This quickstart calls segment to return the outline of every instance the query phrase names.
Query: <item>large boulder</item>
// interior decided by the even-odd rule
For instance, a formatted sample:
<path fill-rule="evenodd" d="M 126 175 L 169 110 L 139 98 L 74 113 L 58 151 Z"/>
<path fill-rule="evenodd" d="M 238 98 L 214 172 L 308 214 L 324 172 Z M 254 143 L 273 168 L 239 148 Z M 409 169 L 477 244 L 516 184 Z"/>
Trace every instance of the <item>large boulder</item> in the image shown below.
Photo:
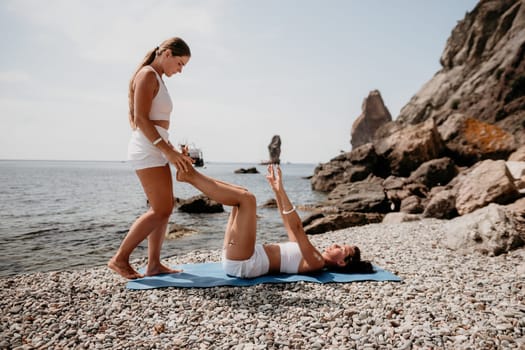
<path fill-rule="evenodd" d="M 512 212 L 519 218 L 522 220 L 525 220 L 525 197 L 523 197 L 514 202 L 510 204 L 505 206 L 506 209 Z"/>
<path fill-rule="evenodd" d="M 368 97 L 363 100 L 362 107 L 362 114 L 353 122 L 351 133 L 351 144 L 353 149 L 373 141 L 375 132 L 384 124 L 392 121 L 391 115 L 384 103 L 380 93 L 378 90 L 374 90 L 369 93 Z"/>
<path fill-rule="evenodd" d="M 514 180 L 518 180 L 522 179 L 525 175 L 525 161 L 517 162 L 519 161 L 507 161 L 506 163 L 507 169 L 508 167 L 509 172 Z"/>
<path fill-rule="evenodd" d="M 516 143 L 513 135 L 495 125 L 483 122 L 460 113 L 455 113 L 448 118 L 438 129 L 442 139 L 445 143 L 447 150 L 454 159 L 462 164 L 470 165 L 480 160 L 487 159 L 506 159 L 516 148 Z"/>
<path fill-rule="evenodd" d="M 341 229 L 373 223 L 377 223 L 381 222 L 383 218 L 383 214 L 373 213 L 343 212 L 339 213 L 327 214 L 318 213 L 315 217 L 310 218 L 308 221 L 303 223 L 306 234 L 318 234 Z"/>
<path fill-rule="evenodd" d="M 185 200 L 180 200 L 178 210 L 183 212 L 190 213 L 217 213 L 224 212 L 223 205 L 213 200 L 202 194 L 201 195 L 195 196 Z"/>
<path fill-rule="evenodd" d="M 478 252 L 491 255 L 499 255 L 520 247 L 525 244 L 525 228 L 520 220 L 511 212 L 507 210 L 503 206 L 495 204 L 491 204 L 488 206 L 477 210 L 469 214 L 450 220 L 444 224 L 445 235 L 441 241 L 442 245 L 447 248 L 465 253 Z"/>
<path fill-rule="evenodd" d="M 407 126 L 406 128 L 402 128 L 383 138 L 377 139 L 373 142 L 377 155 L 387 160 L 392 175 L 408 177 L 412 171 L 419 167 L 423 163 L 441 156 L 443 149 L 443 144 L 433 119 L 431 119 L 420 124 Z"/>
<path fill-rule="evenodd" d="M 372 176 L 363 181 L 352 183 L 343 183 L 338 185 L 334 190 L 330 192 L 327 198 L 327 205 L 338 207 L 341 211 L 354 212 L 373 212 L 384 213 L 389 211 L 388 202 L 382 184 L 382 179 Z"/>
<path fill-rule="evenodd" d="M 371 173 L 375 173 L 378 168 L 379 161 L 372 143 L 368 143 L 352 150 L 351 152 L 343 153 L 332 159 L 327 163 L 317 166 L 311 179 L 311 185 L 313 190 L 328 192 L 333 190 L 338 184 L 352 182 L 357 182 L 363 180 L 368 177 Z"/>
<path fill-rule="evenodd" d="M 426 162 L 421 165 L 410 175 L 409 180 L 411 182 L 419 182 L 423 184 L 428 188 L 445 185 L 457 175 L 458 171 L 453 160 L 447 157 L 435 159 Z"/>
<path fill-rule="evenodd" d="M 328 192 L 334 189 L 338 184 L 346 181 L 347 178 L 346 169 L 352 164 L 347 160 L 344 154 L 331 160 L 330 162 L 318 165 L 314 170 L 314 174 L 311 179 L 311 185 L 312 189 L 317 191 Z"/>
<path fill-rule="evenodd" d="M 411 214 L 418 214 L 423 213 L 425 207 L 423 206 L 421 197 L 414 195 L 412 195 L 402 200 L 400 204 L 400 212 Z"/>
<path fill-rule="evenodd" d="M 462 215 L 472 212 L 491 203 L 508 204 L 516 200 L 520 195 L 514 183 L 514 181 L 503 160 L 486 160 L 478 163 L 461 176 L 460 176 L 455 184 L 454 189 L 457 193 L 456 202 L 456 207 L 459 214 Z"/>
<path fill-rule="evenodd" d="M 401 177 L 389 176 L 383 181 L 382 185 L 386 194 L 387 200 L 390 205 L 390 211 L 399 211 L 402 201 L 412 195 L 409 189 L 406 188 L 407 183 L 407 179 Z"/>
<path fill-rule="evenodd" d="M 525 145 L 524 145 L 520 147 L 517 150 L 511 154 L 508 159 L 510 161 L 525 161 Z"/>
<path fill-rule="evenodd" d="M 525 194 L 525 161 L 508 161 L 507 160 L 506 165 L 510 173 L 514 180 L 516 187 L 521 194 Z"/>
<path fill-rule="evenodd" d="M 452 190 L 441 187 L 435 187 L 431 193 L 430 198 L 425 208 L 423 213 L 423 217 L 430 217 L 440 219 L 450 219 L 459 215 L 456 208 L 456 192 Z"/>

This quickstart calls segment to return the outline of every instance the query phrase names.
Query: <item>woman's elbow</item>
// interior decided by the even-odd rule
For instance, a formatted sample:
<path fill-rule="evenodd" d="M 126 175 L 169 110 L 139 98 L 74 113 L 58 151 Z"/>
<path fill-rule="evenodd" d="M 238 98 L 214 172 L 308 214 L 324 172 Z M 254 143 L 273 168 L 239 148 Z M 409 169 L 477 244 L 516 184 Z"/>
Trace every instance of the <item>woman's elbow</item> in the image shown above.
<path fill-rule="evenodd" d="M 137 115 L 135 119 L 135 121 L 136 125 L 139 129 L 144 127 L 147 124 L 145 123 L 150 123 L 149 119 L 141 116 Z"/>

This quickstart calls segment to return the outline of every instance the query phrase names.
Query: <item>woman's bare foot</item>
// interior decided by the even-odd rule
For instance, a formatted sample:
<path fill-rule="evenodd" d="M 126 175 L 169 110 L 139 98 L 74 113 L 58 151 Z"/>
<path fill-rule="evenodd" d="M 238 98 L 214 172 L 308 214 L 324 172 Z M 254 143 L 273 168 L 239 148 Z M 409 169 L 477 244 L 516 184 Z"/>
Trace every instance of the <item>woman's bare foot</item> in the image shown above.
<path fill-rule="evenodd" d="M 147 267 L 146 276 L 153 276 L 161 274 L 166 274 L 179 273 L 184 271 L 182 270 L 172 269 L 162 264 L 160 264 L 150 268 L 149 266 Z"/>
<path fill-rule="evenodd" d="M 188 182 L 191 176 L 191 173 L 195 171 L 192 166 L 188 171 L 186 171 L 178 170 L 176 173 L 176 180 L 180 182 Z"/>
<path fill-rule="evenodd" d="M 145 276 L 139 273 L 134 269 L 131 266 L 128 262 L 124 262 L 124 263 L 116 261 L 116 260 L 117 259 L 113 258 L 108 261 L 107 265 L 109 268 L 123 277 L 129 279 L 135 279 L 144 277 Z"/>

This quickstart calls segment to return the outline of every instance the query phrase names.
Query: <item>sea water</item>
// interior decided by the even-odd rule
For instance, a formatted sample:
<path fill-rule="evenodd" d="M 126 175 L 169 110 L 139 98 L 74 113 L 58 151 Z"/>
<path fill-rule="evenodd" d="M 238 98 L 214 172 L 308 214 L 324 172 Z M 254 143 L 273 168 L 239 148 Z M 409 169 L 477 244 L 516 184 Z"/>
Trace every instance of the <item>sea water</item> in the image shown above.
<path fill-rule="evenodd" d="M 58 161 L 15 161 L 5 160 L 0 162 L 0 276 L 41 271 L 51 271 L 104 265 L 115 252 L 135 219 L 148 209 L 146 199 L 135 172 L 124 162 Z M 177 239 L 165 240 L 161 256 L 167 257 L 195 250 L 221 248 L 224 231 L 231 208 L 225 207 L 225 213 L 207 214 L 189 214 L 174 210 L 169 222 L 189 228 L 197 233 Z M 209 176 L 245 187 L 255 194 L 259 206 L 274 196 L 265 178 L 266 169 L 264 165 L 236 163 L 210 163 L 198 169 Z M 312 190 L 308 177 L 313 174 L 316 164 L 282 164 L 283 180 L 289 196 L 296 205 L 314 204 L 324 199 L 324 194 Z M 258 208 L 258 242 L 285 241 L 286 235 L 279 214 L 275 208 Z M 185 199 L 201 193 L 188 184 L 179 183 L 174 180 L 174 192 L 176 197 Z M 131 259 L 147 256 L 147 245 L 145 241 L 136 249 Z M 256 167 L 259 174 L 235 174 L 235 169 Z M 303 219 L 308 213 L 299 212 Z"/>

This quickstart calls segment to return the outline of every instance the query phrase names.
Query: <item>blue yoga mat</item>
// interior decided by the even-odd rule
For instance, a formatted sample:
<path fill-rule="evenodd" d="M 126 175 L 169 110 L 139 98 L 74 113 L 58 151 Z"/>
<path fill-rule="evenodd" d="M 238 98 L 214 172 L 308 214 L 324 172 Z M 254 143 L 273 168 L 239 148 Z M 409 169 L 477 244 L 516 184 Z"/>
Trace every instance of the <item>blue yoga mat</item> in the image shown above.
<path fill-rule="evenodd" d="M 243 279 L 229 276 L 224 273 L 221 263 L 217 262 L 211 263 L 186 264 L 172 267 L 176 269 L 183 269 L 183 273 L 157 275 L 128 281 L 126 288 L 134 290 L 152 289 L 156 288 L 171 287 L 203 288 L 221 286 L 250 286 L 263 283 L 288 283 L 302 281 L 318 283 L 345 283 L 357 281 L 402 281 L 399 277 L 390 272 L 374 266 L 375 273 L 369 274 L 347 274 L 325 271 L 307 275 L 293 274 L 283 274 L 267 275 L 251 279 Z"/>

